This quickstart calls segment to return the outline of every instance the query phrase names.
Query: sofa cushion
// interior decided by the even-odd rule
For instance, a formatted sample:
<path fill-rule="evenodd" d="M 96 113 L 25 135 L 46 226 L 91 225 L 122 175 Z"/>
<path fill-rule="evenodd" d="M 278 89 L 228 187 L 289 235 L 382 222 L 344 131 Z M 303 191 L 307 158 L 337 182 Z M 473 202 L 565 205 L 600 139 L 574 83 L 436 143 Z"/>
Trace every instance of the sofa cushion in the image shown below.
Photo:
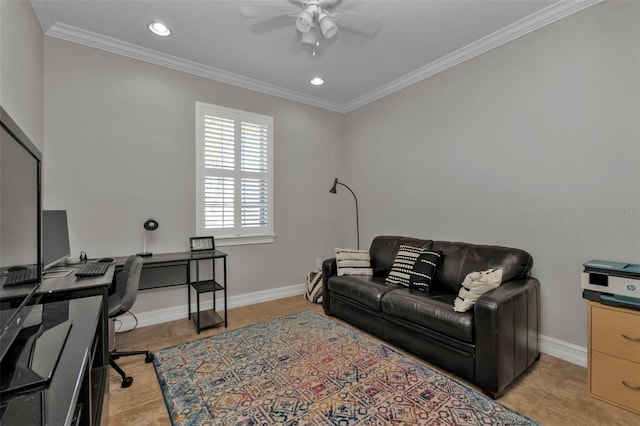
<path fill-rule="evenodd" d="M 428 290 L 437 270 L 442 254 L 440 251 L 427 250 L 423 249 L 416 260 L 410 275 L 409 282 L 409 288 L 424 291 Z"/>
<path fill-rule="evenodd" d="M 328 287 L 330 291 L 364 305 L 377 312 L 381 311 L 380 303 L 382 296 L 389 291 L 399 288 L 399 286 L 386 284 L 383 279 L 369 278 L 354 276 L 345 276 L 340 277 L 336 276 L 331 277 L 328 281 Z"/>
<path fill-rule="evenodd" d="M 337 267 L 337 276 L 350 275 L 355 275 L 368 277 L 372 276 L 372 271 L 370 263 L 370 256 L 368 250 L 360 250 L 352 249 L 336 248 L 335 251 Z"/>
<path fill-rule="evenodd" d="M 423 327 L 466 342 L 473 343 L 473 311 L 460 313 L 453 310 L 452 306 L 456 296 L 449 293 L 424 292 L 410 289 L 401 288 L 387 292 L 382 299 L 382 312 L 386 315 L 399 318 L 406 321 L 417 324 Z"/>
<path fill-rule="evenodd" d="M 479 245 L 457 242 L 435 241 L 430 249 L 442 251 L 443 255 L 441 263 L 436 273 L 436 284 L 457 294 L 465 277 L 471 272 L 492 269 L 502 269 L 503 273 L 502 282 L 529 277 L 533 262 L 531 255 L 523 250 L 499 246 Z"/>
<path fill-rule="evenodd" d="M 400 245 L 407 245 L 429 249 L 434 241 L 406 237 L 394 236 L 378 236 L 371 242 L 370 251 L 371 265 L 373 269 L 373 276 L 378 277 L 385 278 L 388 274 L 394 261 Z"/>

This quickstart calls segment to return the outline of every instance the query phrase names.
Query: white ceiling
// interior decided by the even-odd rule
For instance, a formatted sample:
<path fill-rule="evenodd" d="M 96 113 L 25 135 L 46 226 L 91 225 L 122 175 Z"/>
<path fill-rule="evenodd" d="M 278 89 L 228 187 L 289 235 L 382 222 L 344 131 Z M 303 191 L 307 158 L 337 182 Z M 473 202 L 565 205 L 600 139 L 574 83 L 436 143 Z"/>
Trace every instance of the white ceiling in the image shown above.
<path fill-rule="evenodd" d="M 46 34 L 258 91 L 340 112 L 347 112 L 593 4 L 601 0 L 572 1 L 490 0 L 344 0 L 340 7 L 381 19 L 382 27 L 373 39 L 354 38 L 346 31 L 340 31 L 331 44 L 323 43 L 314 57 L 302 48 L 293 18 L 285 18 L 251 29 L 240 13 L 240 4 L 265 4 L 290 5 L 289 0 L 205 0 L 46 0 L 32 0 L 33 7 Z M 148 31 L 147 24 L 153 20 L 161 20 L 174 31 L 169 38 L 161 38 Z M 319 87 L 310 85 L 309 80 L 317 74 L 327 82 Z"/>

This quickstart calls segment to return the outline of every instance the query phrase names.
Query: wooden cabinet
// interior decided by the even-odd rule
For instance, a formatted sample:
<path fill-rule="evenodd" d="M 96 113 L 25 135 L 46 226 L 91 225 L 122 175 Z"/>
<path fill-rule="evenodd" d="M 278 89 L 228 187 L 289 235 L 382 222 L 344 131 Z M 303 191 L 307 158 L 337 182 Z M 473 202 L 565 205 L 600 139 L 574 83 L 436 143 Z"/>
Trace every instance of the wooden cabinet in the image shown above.
<path fill-rule="evenodd" d="M 631 310 L 613 307 L 590 301 L 588 307 L 588 322 L 589 326 L 588 345 L 588 391 L 589 395 L 608 402 L 636 413 L 640 414 L 640 311 Z"/>

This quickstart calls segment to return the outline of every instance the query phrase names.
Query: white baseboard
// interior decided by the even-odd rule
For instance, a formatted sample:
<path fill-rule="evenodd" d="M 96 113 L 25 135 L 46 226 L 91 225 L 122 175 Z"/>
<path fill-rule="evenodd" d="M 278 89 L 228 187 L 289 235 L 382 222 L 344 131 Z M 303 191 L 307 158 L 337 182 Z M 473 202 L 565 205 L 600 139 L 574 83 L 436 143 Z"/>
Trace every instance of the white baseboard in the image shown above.
<path fill-rule="evenodd" d="M 279 299 L 292 296 L 303 295 L 306 290 L 306 284 L 302 283 L 269 290 L 260 291 L 246 294 L 228 297 L 227 302 L 227 309 L 245 306 Z M 153 325 L 175 320 L 187 318 L 187 304 L 183 304 L 178 306 L 173 306 L 169 308 L 136 313 L 138 322 L 137 327 L 141 327 Z M 125 314 L 117 318 L 120 323 L 116 325 L 116 330 L 129 330 L 136 326 L 135 322 L 131 315 Z M 201 303 L 201 310 L 213 309 L 213 300 L 209 300 Z M 216 307 L 221 309 L 224 305 L 223 297 L 219 292 L 216 296 Z M 196 305 L 192 302 L 191 312 L 196 312 Z"/>
<path fill-rule="evenodd" d="M 306 284 L 302 283 L 278 288 L 229 297 L 226 304 L 228 309 L 245 306 L 292 296 L 303 295 L 306 289 Z M 541 352 L 572 363 L 585 367 L 587 366 L 587 349 L 570 343 L 546 336 L 541 335 L 539 343 Z M 187 304 L 163 309 L 137 313 L 138 327 L 148 326 L 185 318 L 187 317 Z M 117 329 L 129 330 L 135 326 L 133 318 L 126 314 L 118 318 L 121 324 Z M 201 310 L 213 309 L 213 300 L 201 303 Z M 217 294 L 216 301 L 216 307 L 223 307 L 223 297 Z M 196 305 L 192 303 L 191 311 L 195 313 Z"/>
<path fill-rule="evenodd" d="M 583 347 L 566 342 L 546 336 L 541 335 L 539 342 L 541 352 L 583 367 L 587 367 L 587 349 Z"/>

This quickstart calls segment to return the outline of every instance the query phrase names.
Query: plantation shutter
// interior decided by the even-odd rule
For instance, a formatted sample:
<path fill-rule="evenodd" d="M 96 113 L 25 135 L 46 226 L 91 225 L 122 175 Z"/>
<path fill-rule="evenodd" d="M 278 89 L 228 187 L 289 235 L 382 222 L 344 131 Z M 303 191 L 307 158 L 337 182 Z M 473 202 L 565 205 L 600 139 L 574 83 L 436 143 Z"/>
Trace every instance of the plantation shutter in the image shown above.
<path fill-rule="evenodd" d="M 240 239 L 246 242 L 264 242 L 261 237 L 267 237 L 266 241 L 273 241 L 272 194 L 272 118 L 240 111 L 198 103 L 197 125 L 198 129 L 196 160 L 198 164 L 197 180 L 198 192 L 197 209 L 198 235 L 214 235 L 217 242 L 221 239 Z"/>
<path fill-rule="evenodd" d="M 228 170 L 233 171 L 235 167 L 235 124 L 233 120 L 226 119 L 204 114 L 204 167 L 208 170 L 204 179 L 204 188 L 205 198 L 204 203 L 205 229 L 234 228 L 234 181 L 233 177 L 215 175 L 217 170 Z M 215 174 L 212 176 L 208 173 Z"/>
<path fill-rule="evenodd" d="M 241 168 L 243 175 L 241 182 L 241 227 L 265 227 L 269 221 L 268 212 L 268 202 L 269 198 L 267 173 L 268 169 L 268 126 L 245 122 L 241 122 Z"/>

